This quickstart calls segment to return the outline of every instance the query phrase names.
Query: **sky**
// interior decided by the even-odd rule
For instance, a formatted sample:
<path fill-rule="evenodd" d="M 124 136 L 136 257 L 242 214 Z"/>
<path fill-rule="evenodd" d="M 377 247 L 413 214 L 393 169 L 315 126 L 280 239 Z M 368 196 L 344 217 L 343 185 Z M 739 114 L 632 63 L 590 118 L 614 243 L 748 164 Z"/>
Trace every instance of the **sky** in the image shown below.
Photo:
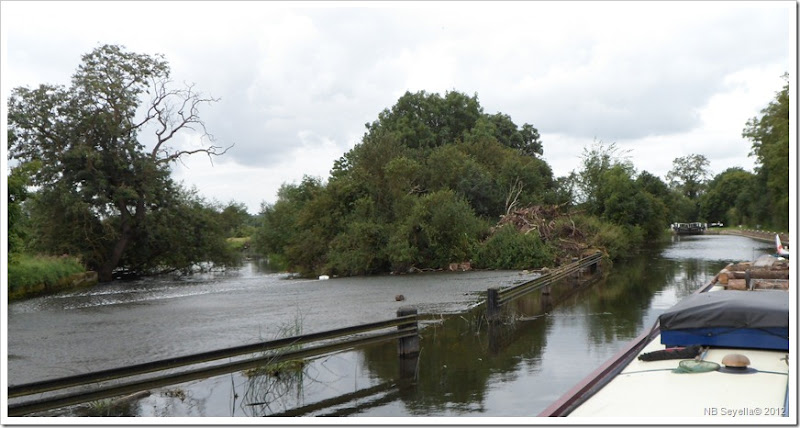
<path fill-rule="evenodd" d="M 197 90 L 220 100 L 199 112 L 218 146 L 234 146 L 223 156 L 212 159 L 198 154 L 173 166 L 173 177 L 214 203 L 241 202 L 255 215 L 263 203 L 274 203 L 282 183 L 298 183 L 305 174 L 326 180 L 335 160 L 359 143 L 366 126 L 407 91 L 445 94 L 449 90 L 477 96 L 486 114 L 507 113 L 518 126 L 528 122 L 540 131 L 544 154 L 556 177 L 579 170 L 582 152 L 595 142 L 614 143 L 638 169 L 664 178 L 678 157 L 702 153 L 709 161 L 712 175 L 736 166 L 752 172 L 756 159 L 748 156 L 752 143 L 741 136 L 749 118 L 757 117 L 785 84 L 782 74 L 789 72 L 790 93 L 796 93 L 796 5 L 795 1 L 721 2 L 397 2 L 314 3 L 248 2 L 1 2 L 2 52 L 0 80 L 5 124 L 6 102 L 13 87 L 69 83 L 83 55 L 104 44 L 117 44 L 139 54 L 162 54 L 171 66 L 174 88 L 193 82 Z M 186 133 L 175 142 L 178 148 L 192 148 L 204 143 L 198 134 Z M 148 146 L 150 134 L 143 134 L 142 143 Z"/>

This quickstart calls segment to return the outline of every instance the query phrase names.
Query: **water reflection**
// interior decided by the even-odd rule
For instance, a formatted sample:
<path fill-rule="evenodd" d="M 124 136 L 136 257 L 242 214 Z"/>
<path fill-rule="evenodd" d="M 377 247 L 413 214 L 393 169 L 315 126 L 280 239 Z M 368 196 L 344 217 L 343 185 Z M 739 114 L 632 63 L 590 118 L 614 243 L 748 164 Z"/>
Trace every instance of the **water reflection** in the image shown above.
<path fill-rule="evenodd" d="M 153 329 L 150 351 L 142 348 L 142 355 L 182 355 L 196 343 L 214 349 L 274 337 L 273 331 L 261 328 L 268 321 L 274 328 L 299 313 L 304 314 L 304 331 L 319 331 L 331 328 L 330 319 L 343 310 L 362 315 L 365 310 L 380 309 L 371 316 L 384 319 L 395 310 L 393 297 L 401 286 L 408 299 L 431 314 L 438 307 L 448 311 L 423 323 L 418 359 L 399 360 L 396 343 L 388 342 L 308 360 L 302 367 L 276 376 L 272 373 L 235 373 L 155 392 L 140 402 L 140 416 L 534 416 L 656 321 L 659 314 L 707 282 L 729 262 L 753 259 L 753 252 L 768 253 L 771 247 L 745 238 L 726 236 L 685 237 L 663 248 L 652 248 L 612 267 L 600 281 L 578 285 L 563 283 L 528 295 L 504 306 L 501 323 L 488 323 L 483 308 L 462 309 L 476 299 L 474 292 L 498 285 L 508 285 L 520 278 L 516 273 L 484 272 L 422 276 L 341 279 L 328 281 L 284 280 L 263 263 L 252 263 L 239 271 L 171 282 L 142 282 L 126 291 L 109 288 L 92 292 L 93 302 L 102 301 L 101 295 L 120 300 L 153 293 L 163 297 L 157 304 L 100 306 L 71 311 L 71 325 L 86 324 L 85 344 L 98 335 L 92 329 L 111 324 L 123 332 L 126 325 Z M 67 298 L 39 299 L 49 309 L 40 312 L 19 304 L 11 310 L 18 318 L 12 343 L 22 349 L 26 333 L 44 331 L 30 326 L 64 324 L 65 302 L 78 303 L 89 296 L 74 295 Z M 175 337 L 197 336 L 172 350 L 161 318 L 167 308 L 179 316 L 170 328 L 182 333 Z M 32 358 L 26 355 L 8 360 L 19 367 Z M 289 307 L 292 301 L 308 302 L 303 308 Z M 192 297 L 177 297 L 179 292 L 198 292 Z M 349 318 L 341 317 L 341 326 L 354 324 Z M 236 320 L 220 327 L 219 319 Z M 63 360 L 76 357 L 74 349 Z M 39 373 L 41 368 L 33 366 L 28 370 Z M 454 314 L 454 304 L 463 310 Z M 428 300 L 434 293 L 439 301 Z"/>

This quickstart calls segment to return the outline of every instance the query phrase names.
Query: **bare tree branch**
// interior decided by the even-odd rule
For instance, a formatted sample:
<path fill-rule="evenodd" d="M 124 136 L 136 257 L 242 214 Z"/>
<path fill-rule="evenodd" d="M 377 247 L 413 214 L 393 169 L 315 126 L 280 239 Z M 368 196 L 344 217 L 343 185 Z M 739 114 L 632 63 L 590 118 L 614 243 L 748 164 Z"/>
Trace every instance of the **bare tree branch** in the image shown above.
<path fill-rule="evenodd" d="M 192 131 L 201 133 L 201 139 L 208 139 L 212 144 L 215 140 L 213 135 L 209 133 L 199 115 L 199 106 L 203 104 L 210 104 L 219 100 L 215 98 L 205 97 L 194 91 L 194 84 L 186 84 L 186 89 L 166 90 L 167 81 L 154 81 L 151 86 L 154 91 L 154 95 L 144 119 L 132 127 L 137 129 L 154 120 L 156 124 L 156 143 L 151 152 L 151 158 L 158 164 L 163 164 L 180 160 L 184 156 L 200 153 L 206 153 L 213 162 L 213 157 L 225 154 L 233 145 L 225 148 L 211 144 L 203 148 L 179 150 L 168 147 L 169 143 L 178 132 L 185 131 Z"/>
<path fill-rule="evenodd" d="M 509 189 L 505 204 L 506 210 L 506 214 L 504 215 L 509 215 L 512 211 L 517 206 L 519 202 L 518 200 L 523 190 L 523 184 L 517 176 L 513 185 Z"/>

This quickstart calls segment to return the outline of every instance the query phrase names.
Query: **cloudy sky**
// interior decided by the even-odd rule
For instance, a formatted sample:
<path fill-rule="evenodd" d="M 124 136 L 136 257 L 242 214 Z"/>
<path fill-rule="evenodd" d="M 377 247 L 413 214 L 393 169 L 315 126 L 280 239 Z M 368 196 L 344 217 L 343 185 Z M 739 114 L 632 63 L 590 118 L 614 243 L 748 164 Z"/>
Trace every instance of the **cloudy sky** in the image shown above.
<path fill-rule="evenodd" d="M 220 145 L 235 145 L 228 153 L 212 162 L 200 155 L 174 167 L 174 176 L 210 200 L 244 202 L 252 213 L 258 213 L 261 202 L 274 203 L 278 187 L 285 182 L 298 182 L 304 174 L 327 178 L 334 161 L 360 141 L 365 125 L 407 91 L 476 93 L 486 113 L 508 113 L 517 124 L 532 123 L 541 133 L 545 159 L 558 177 L 578 168 L 582 151 L 596 141 L 613 142 L 628 153 L 636 168 L 664 177 L 678 156 L 705 154 L 714 175 L 734 165 L 752 171 L 754 158 L 748 156 L 751 143 L 740 136 L 746 123 L 770 102 L 785 83 L 780 76 L 789 71 L 791 85 L 796 84 L 796 2 L 766 2 L 447 2 L 443 3 L 109 2 L 6 2 L 1 3 L 3 110 L 11 88 L 47 83 L 68 85 L 82 55 L 103 44 L 119 44 L 136 53 L 163 54 L 171 66 L 174 83 L 193 82 L 198 90 L 221 100 L 200 113 Z M 187 147 L 199 144 L 197 135 L 186 135 L 179 143 Z"/>

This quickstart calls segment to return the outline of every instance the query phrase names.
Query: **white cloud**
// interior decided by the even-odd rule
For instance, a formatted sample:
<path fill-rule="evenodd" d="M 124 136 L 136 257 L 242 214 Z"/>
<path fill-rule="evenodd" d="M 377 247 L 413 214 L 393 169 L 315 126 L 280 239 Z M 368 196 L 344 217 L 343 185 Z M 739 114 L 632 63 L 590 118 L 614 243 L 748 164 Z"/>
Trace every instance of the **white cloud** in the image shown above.
<path fill-rule="evenodd" d="M 357 143 L 365 131 L 364 124 L 376 119 L 380 111 L 391 106 L 406 91 L 477 93 L 486 112 L 507 112 L 517 124 L 530 123 L 538 128 L 544 142 L 544 156 L 558 176 L 578 168 L 580 152 L 596 138 L 630 148 L 636 168 L 664 176 L 676 154 L 704 153 L 717 173 L 728 165 L 748 165 L 749 144 L 740 135 L 747 119 L 756 115 L 783 85 L 779 77 L 785 71 L 794 71 L 794 4 L 785 2 L 509 2 L 419 3 L 133 2 L 3 2 L 1 16 L 5 59 L 1 76 L 4 99 L 14 86 L 68 82 L 82 55 L 102 43 L 118 43 L 140 53 L 163 53 L 171 65 L 175 83 L 195 82 L 200 91 L 222 99 L 201 112 L 210 130 L 224 146 L 236 144 L 211 170 L 206 159 L 187 170 L 176 169 L 175 175 L 214 197 L 233 195 L 255 211 L 262 200 L 273 201 L 280 183 L 300 180 L 305 173 L 326 178 L 333 161 Z M 241 182 L 259 182 L 260 186 L 236 187 Z"/>

